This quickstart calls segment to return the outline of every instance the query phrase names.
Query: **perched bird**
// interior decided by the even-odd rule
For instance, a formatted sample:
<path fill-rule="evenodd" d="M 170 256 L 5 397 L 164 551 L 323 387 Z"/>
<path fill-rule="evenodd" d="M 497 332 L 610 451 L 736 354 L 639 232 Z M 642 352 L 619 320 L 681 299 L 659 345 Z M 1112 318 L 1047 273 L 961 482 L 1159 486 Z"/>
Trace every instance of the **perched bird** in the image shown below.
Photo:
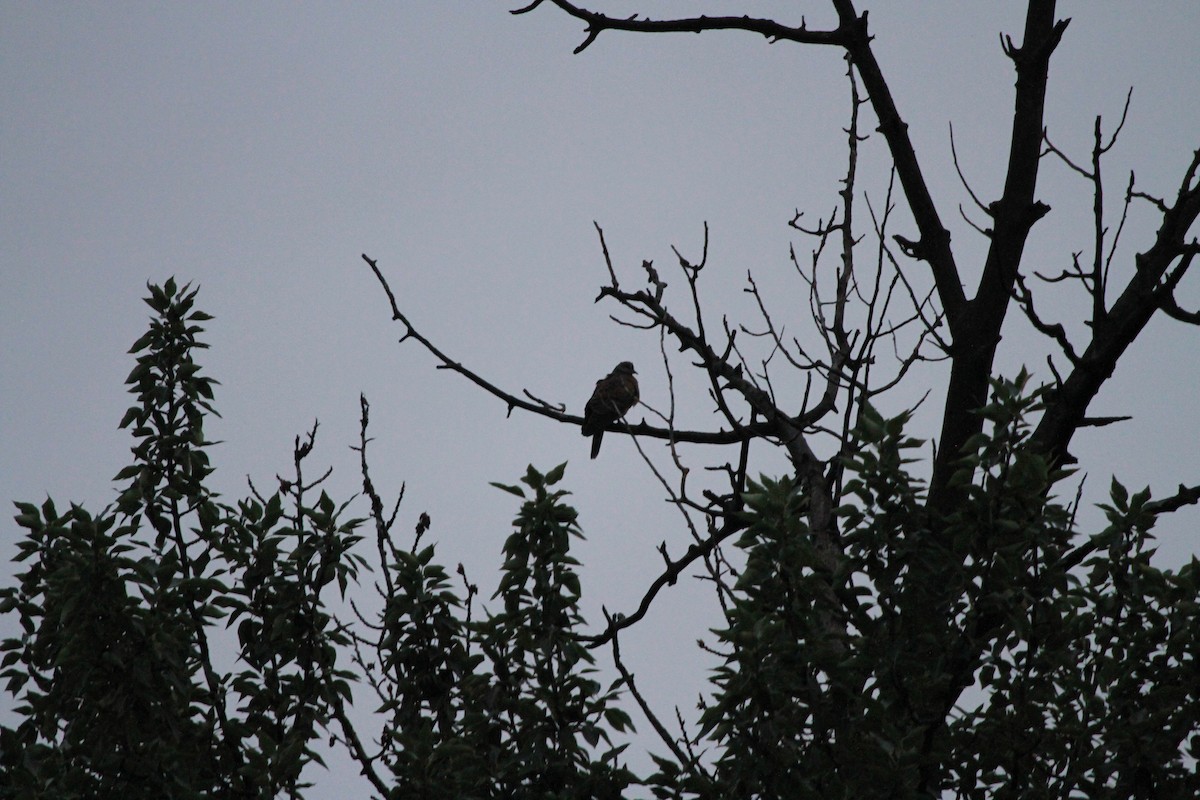
<path fill-rule="evenodd" d="M 631 362 L 625 361 L 618 364 L 610 374 L 597 381 L 592 395 L 585 405 L 584 420 L 581 431 L 584 436 L 593 436 L 591 458 L 596 459 L 600 448 L 605 427 L 623 417 L 639 401 L 639 389 L 635 369 Z"/>

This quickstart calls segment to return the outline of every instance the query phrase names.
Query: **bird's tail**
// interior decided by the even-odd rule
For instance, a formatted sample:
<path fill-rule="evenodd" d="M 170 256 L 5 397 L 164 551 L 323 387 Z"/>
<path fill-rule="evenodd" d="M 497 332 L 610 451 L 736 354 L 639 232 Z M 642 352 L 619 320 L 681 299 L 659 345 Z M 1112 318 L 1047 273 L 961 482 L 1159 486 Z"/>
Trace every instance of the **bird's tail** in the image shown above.
<path fill-rule="evenodd" d="M 597 458 L 600 449 L 604 431 L 602 429 L 594 433 L 591 450 L 591 458 L 593 459 Z"/>

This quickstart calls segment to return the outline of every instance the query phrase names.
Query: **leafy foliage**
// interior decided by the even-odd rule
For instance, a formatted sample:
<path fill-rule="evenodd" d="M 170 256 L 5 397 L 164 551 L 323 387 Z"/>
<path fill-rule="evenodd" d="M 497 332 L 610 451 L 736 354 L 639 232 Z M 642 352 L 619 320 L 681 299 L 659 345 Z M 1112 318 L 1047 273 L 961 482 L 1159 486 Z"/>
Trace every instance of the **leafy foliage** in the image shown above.
<path fill-rule="evenodd" d="M 137 400 L 120 422 L 136 440 L 116 503 L 94 516 L 77 505 L 61 513 L 53 503 L 17 503 L 16 523 L 27 532 L 18 547 L 19 584 L 0 593 L 0 612 L 16 615 L 22 635 L 4 640 L 1 671 L 21 722 L 0 732 L 0 796 L 19 798 L 147 797 L 168 798 L 301 796 L 306 766 L 321 759 L 315 747 L 325 733 L 350 746 L 381 794 L 393 797 L 617 797 L 634 776 L 622 767 L 609 733 L 632 729 L 628 716 L 614 705 L 616 686 L 604 690 L 594 678 L 593 655 L 578 642 L 580 583 L 568 545 L 581 532 L 558 484 L 563 466 L 543 476 L 531 468 L 523 480 L 529 491 L 505 548 L 505 574 L 498 595 L 504 610 L 474 622 L 454 590 L 432 547 L 416 548 L 429 520 L 423 516 L 411 551 L 393 546 L 382 518 L 376 518 L 388 589 L 372 642 L 333 616 L 328 593 L 356 588 L 365 559 L 355 551 L 365 519 L 348 517 L 348 503 L 337 503 L 303 475 L 316 430 L 295 441 L 293 476 L 266 498 L 256 491 L 230 506 L 206 488 L 212 472 L 203 431 L 215 384 L 193 359 L 207 314 L 194 309 L 196 291 L 171 281 L 150 287 L 151 326 L 132 348 L 138 362 L 127 381 Z M 369 758 L 345 711 L 353 698 L 351 683 L 364 678 L 384 699 L 380 755 Z M 374 765 L 385 763 L 393 779 L 388 787 Z M 364 646 L 375 651 L 371 666 L 360 659 Z M 351 651 L 362 671 L 345 668 Z"/>
<path fill-rule="evenodd" d="M 388 677 L 384 710 L 390 712 L 382 750 L 396 782 L 391 797 L 616 798 L 635 778 L 618 762 L 623 747 L 614 747 L 609 733 L 631 729 L 629 717 L 614 705 L 616 686 L 604 690 L 594 677 L 593 657 L 575 635 L 584 622 L 579 613 L 580 584 L 569 549 L 571 538 L 580 536 L 575 510 L 562 502 L 567 492 L 551 488 L 561 480 L 565 464 L 543 475 L 530 467 L 522 480 L 532 496 L 516 485 L 499 487 L 524 499 L 504 549 L 505 562 L 497 596 L 504 609 L 475 623 L 459 613 L 469 603 L 450 590 L 447 572 L 433 562 L 435 547 L 395 552 L 391 593 L 384 611 L 378 648 L 381 668 Z"/>
<path fill-rule="evenodd" d="M 518 486 L 496 484 L 522 501 L 505 546 L 495 610 L 474 619 L 475 587 L 464 579 L 460 590 L 422 537 L 430 523 L 423 514 L 410 547 L 396 547 L 366 470 L 366 404 L 363 427 L 364 480 L 374 513 L 359 519 L 303 477 L 315 435 L 296 439 L 293 477 L 272 494 L 223 504 L 205 486 L 212 473 L 203 428 L 214 384 L 193 360 L 206 315 L 194 309 L 195 292 L 169 281 L 146 299 L 156 315 L 133 349 L 138 363 L 128 381 L 138 401 L 121 420 L 137 441 L 116 504 L 94 516 L 79 506 L 18 503 L 20 583 L 0 595 L 0 609 L 17 617 L 22 635 L 2 642 L 2 672 L 21 722 L 0 732 L 0 768 L 7 797 L 299 797 L 324 733 L 347 746 L 381 797 L 615 798 L 641 783 L 660 797 L 1139 797 L 1196 795 L 1200 691 L 1194 678 L 1200 641 L 1200 570 L 1195 560 L 1177 573 L 1152 566 L 1155 501 L 1113 482 L 1105 530 L 1083 537 L 1051 488 L 1063 478 L 1030 443 L 1042 396 L 1026 374 L 994 382 L 982 432 L 972 438 L 953 479 L 962 497 L 948 516 L 931 513 L 926 486 L 914 473 L 921 442 L 906 435 L 907 416 L 886 419 L 866 406 L 841 463 L 843 505 L 834 511 L 843 559 L 833 572 L 809 526 L 809 494 L 802 480 L 762 477 L 743 493 L 736 546 L 745 560 L 726 595 L 724 626 L 716 632 L 724 661 L 715 671 L 697 732 L 641 779 L 624 766 L 618 737 L 634 727 L 618 701 L 629 675 L 602 686 L 579 607 L 583 587 L 569 546 L 583 534 L 561 484 L 565 464 L 543 474 L 530 467 Z M 378 617 L 341 622 L 327 606 L 328 593 L 356 590 L 365 561 L 356 551 L 370 519 L 384 568 Z M 358 680 L 380 697 L 378 750 L 369 752 L 346 713 Z"/>
<path fill-rule="evenodd" d="M 1039 391 L 1029 395 L 1025 373 L 1012 382 L 997 381 L 983 413 L 991 427 L 974 438 L 961 470 L 975 472 L 953 517 L 930 519 L 923 485 L 910 475 L 908 455 L 922 444 L 904 436 L 905 416 L 885 420 L 870 409 L 856 429 L 854 455 L 845 459 L 847 505 L 839 509 L 849 570 L 835 577 L 837 603 L 829 606 L 811 536 L 804 527 L 804 494 L 793 482 L 762 479 L 746 495 L 746 530 L 738 544 L 747 554 L 720 637 L 728 656 L 714 676 L 715 696 L 703 713 L 703 734 L 720 746 L 712 776 L 662 770 L 658 796 L 847 797 L 1192 797 L 1200 790 L 1195 764 L 1200 752 L 1200 685 L 1194 680 L 1200 637 L 1198 563 L 1194 560 L 1178 573 L 1151 566 L 1149 492 L 1131 495 L 1114 480 L 1106 530 L 1087 538 L 1076 533 L 1073 512 L 1048 495 L 1053 473 L 1029 443 L 1029 416 L 1037 412 Z M 833 612 L 847 615 L 852 636 L 840 641 L 821 626 Z M 907 714 L 928 721 L 916 734 L 899 723 Z"/>
<path fill-rule="evenodd" d="M 296 443 L 296 478 L 267 499 L 256 495 L 232 507 L 218 502 L 204 483 L 211 473 L 203 427 L 215 386 L 193 359 L 207 314 L 193 309 L 196 291 L 169 280 L 161 287 L 152 284 L 146 302 L 155 313 L 148 330 L 132 347 L 138 362 L 127 381 L 137 399 L 120 423 L 134 435 L 133 463 L 115 476 L 126 483 L 115 504 L 94 517 L 77 505 L 60 515 L 49 500 L 41 508 L 18 502 L 17 523 L 28 531 L 17 559 L 30 562 L 17 587 L 3 591 L 0 609 L 17 614 L 24 636 L 4 641 L 3 676 L 24 720 L 14 729 L 3 729 L 2 767 L 12 797 L 182 797 L 295 795 L 304 785 L 300 773 L 317 756 L 313 741 L 349 693 L 349 674 L 335 669 L 336 647 L 348 641 L 325 608 L 321 589 L 335 579 L 344 591 L 363 561 L 351 553 L 360 520 L 341 521 L 342 511 L 324 493 L 310 506 L 299 467 L 312 445 Z M 220 651 L 234 651 L 245 668 L 236 672 L 222 666 Z M 220 627 L 236 624 L 238 639 L 231 642 Z"/>

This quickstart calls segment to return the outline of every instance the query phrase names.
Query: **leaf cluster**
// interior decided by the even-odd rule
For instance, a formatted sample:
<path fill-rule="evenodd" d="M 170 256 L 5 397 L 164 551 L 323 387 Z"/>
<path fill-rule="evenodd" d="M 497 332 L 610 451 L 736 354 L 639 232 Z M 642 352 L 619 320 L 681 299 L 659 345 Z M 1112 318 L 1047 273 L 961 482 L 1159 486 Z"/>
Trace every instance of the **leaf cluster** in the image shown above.
<path fill-rule="evenodd" d="M 503 608 L 474 622 L 467 613 L 475 587 L 467 584 L 465 598 L 453 588 L 446 570 L 435 562 L 435 546 L 412 552 L 398 550 L 390 567 L 393 589 L 384 608 L 376 654 L 386 683 L 383 711 L 388 713 L 380 752 L 395 781 L 391 796 L 442 798 L 617 798 L 635 778 L 620 762 L 625 745 L 615 746 L 612 735 L 633 729 L 628 715 L 616 705 L 619 682 L 605 689 L 595 677 L 594 657 L 578 640 L 577 631 L 585 624 L 578 607 L 581 590 L 570 540 L 581 536 L 576 511 L 564 502 L 567 492 L 553 488 L 563 478 L 564 464 L 544 474 L 530 467 L 522 480 L 524 487 L 495 484 L 523 500 L 503 550 L 504 562 L 495 598 Z"/>
<path fill-rule="evenodd" d="M 906 415 L 886 420 L 868 406 L 844 460 L 846 503 L 837 510 L 846 567 L 829 575 L 807 528 L 805 488 L 790 479 L 752 481 L 745 497 L 745 530 L 737 544 L 746 554 L 718 635 L 724 661 L 713 674 L 713 695 L 704 704 L 699 742 L 713 748 L 713 769 L 707 774 L 661 759 L 656 791 L 660 797 L 1112 797 L 1191 797 L 1200 789 L 1194 767 L 1199 745 L 1200 695 L 1194 672 L 1200 645 L 1200 565 L 1194 560 L 1177 572 L 1152 565 L 1154 511 L 1148 490 L 1132 494 L 1114 480 L 1104 530 L 1088 537 L 1077 530 L 1074 508 L 1062 505 L 1049 490 L 1061 477 L 1029 441 L 1042 398 L 1024 372 L 1012 381 L 994 380 L 990 402 L 980 411 L 987 422 L 959 463 L 961 499 L 952 516 L 934 516 L 913 465 L 922 443 L 905 435 Z"/>
<path fill-rule="evenodd" d="M 171 281 L 150 287 L 146 303 L 154 313 L 147 331 L 131 348 L 138 361 L 127 381 L 136 400 L 120 423 L 134 435 L 133 461 L 114 478 L 123 485 L 114 504 L 93 515 L 75 504 L 62 513 L 50 499 L 40 505 L 17 503 L 17 524 L 26 531 L 16 559 L 27 564 L 16 585 L 0 592 L 0 612 L 16 615 L 21 634 L 1 642 L 3 676 L 21 722 L 0 732 L 0 782 L 10 797 L 256 797 L 299 794 L 304 766 L 319 759 L 315 738 L 349 695 L 349 674 L 336 668 L 336 646 L 347 641 L 325 606 L 322 589 L 335 580 L 344 592 L 363 562 L 351 552 L 360 520 L 348 520 L 324 493 L 311 503 L 299 468 L 309 449 L 297 444 L 295 481 L 283 481 L 271 497 L 253 496 L 230 507 L 206 487 L 212 473 L 203 426 L 212 409 L 213 385 L 194 359 L 208 314 L 194 308 L 196 290 Z M 236 640 L 225 632 L 236 625 Z"/>

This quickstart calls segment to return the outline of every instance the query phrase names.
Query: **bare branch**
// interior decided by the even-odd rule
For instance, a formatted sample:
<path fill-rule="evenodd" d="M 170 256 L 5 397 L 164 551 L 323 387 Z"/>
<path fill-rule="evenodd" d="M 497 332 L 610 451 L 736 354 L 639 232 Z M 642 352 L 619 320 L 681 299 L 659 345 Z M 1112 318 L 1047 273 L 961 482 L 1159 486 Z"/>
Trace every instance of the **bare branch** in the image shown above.
<path fill-rule="evenodd" d="M 712 30 L 741 30 L 761 35 L 772 41 L 786 40 L 800 43 L 830 45 L 842 45 L 844 37 L 840 30 L 826 31 L 810 31 L 803 20 L 799 27 L 789 27 L 772 20 L 743 17 L 700 17 L 665 20 L 637 19 L 637 15 L 627 18 L 616 18 L 582 8 L 564 0 L 549 0 L 555 5 L 572 16 L 586 22 L 586 39 L 573 51 L 578 54 L 591 45 L 603 30 L 617 30 L 630 32 L 661 33 L 679 32 L 696 33 Z M 528 6 L 510 12 L 514 14 L 528 13 L 541 4 L 541 0 L 536 0 Z"/>
<path fill-rule="evenodd" d="M 1043 141 L 1046 146 L 1046 153 L 1055 155 L 1067 166 L 1085 178 L 1090 180 L 1094 177 L 1092 173 L 1075 163 L 1059 148 L 1052 143 L 1048 136 L 1048 134 L 1044 129 L 1043 134 Z"/>
<path fill-rule="evenodd" d="M 1086 417 L 1081 422 L 1079 427 L 1103 427 L 1108 425 L 1131 420 L 1132 416 L 1125 415 L 1125 416 Z"/>
<path fill-rule="evenodd" d="M 1193 242 L 1191 246 L 1187 248 L 1180 262 L 1173 268 L 1164 281 L 1158 293 L 1159 297 L 1159 307 L 1170 317 L 1181 322 L 1200 325 L 1200 312 L 1192 312 L 1186 311 L 1179 306 L 1174 296 L 1174 290 L 1189 269 L 1194 258 L 1200 250 L 1200 244 Z"/>
<path fill-rule="evenodd" d="M 586 9 L 565 0 L 549 0 L 556 6 L 573 17 L 586 23 L 586 38 L 574 51 L 579 53 L 594 42 L 601 32 L 607 30 L 652 33 L 741 30 L 765 36 L 772 42 L 784 40 L 798 43 L 843 47 L 861 77 L 869 99 L 895 162 L 921 236 L 920 240 L 904 247 L 905 252 L 928 263 L 933 271 L 942 305 L 953 328 L 966 302 L 949 244 L 950 234 L 941 221 L 919 165 L 907 129 L 897 110 L 888 85 L 872 51 L 866 13 L 859 15 L 850 0 L 833 0 L 840 21 L 836 29 L 828 31 L 810 31 L 803 19 L 799 27 L 790 27 L 771 20 L 742 17 L 700 17 L 664 20 L 640 19 L 636 16 L 620 19 Z M 513 13 L 527 13 L 541 4 L 535 2 Z"/>
<path fill-rule="evenodd" d="M 612 650 L 614 664 L 633 697 L 646 718 L 664 743 L 674 754 L 679 764 L 688 766 L 696 776 L 707 780 L 709 778 L 696 758 L 683 750 L 654 713 L 637 687 L 633 676 L 625 666 L 620 656 L 619 639 L 615 634 L 612 638 Z M 614 622 L 605 610 L 606 618 L 610 625 Z"/>
<path fill-rule="evenodd" d="M 1065 329 L 1061 323 L 1048 323 L 1041 319 L 1034 306 L 1033 297 L 1022 276 L 1018 274 L 1014 288 L 1015 298 L 1019 306 L 1035 329 L 1057 342 L 1061 349 L 1073 365 L 1078 365 L 1081 360 L 1068 338 Z"/>
<path fill-rule="evenodd" d="M 1107 145 L 1103 145 L 1099 148 L 1101 154 L 1107 153 L 1115 144 L 1127 120 L 1129 108 L 1130 109 L 1133 87 L 1131 86 L 1127 92 L 1122 114 L 1117 126 L 1113 132 Z"/>
<path fill-rule="evenodd" d="M 364 254 L 362 258 L 371 267 L 389 298 L 394 319 L 405 327 L 405 333 L 400 342 L 412 338 L 418 342 L 440 362 L 438 368 L 451 370 L 460 374 L 489 393 L 506 403 L 510 413 L 516 408 L 561 422 L 581 426 L 584 418 L 556 410 L 560 407 L 539 399 L 528 401 L 500 388 L 462 364 L 453 360 L 419 332 L 397 306 L 394 294 L 375 261 Z M 719 430 L 714 432 L 673 430 L 642 424 L 629 426 L 613 422 L 606 430 L 626 431 L 646 437 L 692 443 L 715 444 L 731 444 L 768 433 L 772 428 L 766 423 L 761 423 L 754 429 L 748 429 L 743 426 L 731 431 Z M 601 295 L 615 293 L 614 289 L 606 288 Z M 643 291 L 639 295 L 648 296 Z"/>
<path fill-rule="evenodd" d="M 372 519 L 375 524 L 377 548 L 380 556 L 380 567 L 384 577 L 387 598 L 395 593 L 388 565 L 397 558 L 396 548 L 391 537 L 391 530 L 394 525 L 405 491 L 405 485 L 401 484 L 391 516 L 385 519 L 382 500 L 375 488 L 370 476 L 367 457 L 367 447 L 371 440 L 367 435 L 370 408 L 365 395 L 360 394 L 360 445 L 354 449 L 359 453 L 364 495 L 369 499 Z"/>
<path fill-rule="evenodd" d="M 940 299 L 952 329 L 956 326 L 966 302 L 957 267 L 950 246 L 950 234 L 942 222 L 926 182 L 905 124 L 896 107 L 888 85 L 871 48 L 866 13 L 859 16 L 850 0 L 833 0 L 839 19 L 839 29 L 846 31 L 845 47 L 862 80 L 879 124 L 879 129 L 886 140 L 921 237 L 916 241 L 905 239 L 902 248 L 910 256 L 927 262 L 932 270 Z"/>
<path fill-rule="evenodd" d="M 673 561 L 666 555 L 665 546 L 660 548 L 666 566 L 664 570 L 651 584 L 643 596 L 636 610 L 628 615 L 607 615 L 608 623 L 604 631 L 595 635 L 578 637 L 580 641 L 586 643 L 589 648 L 599 647 L 613 640 L 619 631 L 630 627 L 645 617 L 658 593 L 666 586 L 673 585 L 687 568 L 698 560 L 706 557 L 714 551 L 718 545 L 744 528 L 743 524 L 728 518 L 723 527 L 709 535 L 702 543 L 690 545 L 682 557 Z"/>
<path fill-rule="evenodd" d="M 1127 348 L 1139 335 L 1156 311 L 1170 305 L 1170 293 L 1189 267 L 1198 247 L 1195 243 L 1184 245 L 1184 240 L 1200 214 L 1200 182 L 1196 179 L 1200 166 L 1200 150 L 1196 150 L 1185 172 L 1175 198 L 1163 213 L 1163 218 L 1152 247 L 1135 257 L 1135 269 L 1131 278 L 1104 318 L 1092 325 L 1093 336 L 1079 363 L 1063 382 L 1035 430 L 1034 439 L 1053 458 L 1063 458 L 1073 435 L 1085 417 L 1087 407 L 1111 374 Z"/>
<path fill-rule="evenodd" d="M 597 221 L 592 222 L 597 231 L 599 238 L 605 263 L 609 273 L 611 284 L 615 287 L 619 285 L 618 281 L 604 235 L 603 230 Z"/>
<path fill-rule="evenodd" d="M 529 399 L 529 400 L 546 409 L 560 413 L 564 413 L 566 409 L 565 404 L 559 403 L 552 403 L 536 396 L 527 389 L 523 389 L 521 393 Z"/>
<path fill-rule="evenodd" d="M 991 211 L 979 198 L 973 190 L 966 179 L 962 171 L 956 148 L 953 127 L 953 122 L 949 122 L 949 131 L 952 159 L 957 174 L 964 188 L 978 208 L 990 216 Z"/>

